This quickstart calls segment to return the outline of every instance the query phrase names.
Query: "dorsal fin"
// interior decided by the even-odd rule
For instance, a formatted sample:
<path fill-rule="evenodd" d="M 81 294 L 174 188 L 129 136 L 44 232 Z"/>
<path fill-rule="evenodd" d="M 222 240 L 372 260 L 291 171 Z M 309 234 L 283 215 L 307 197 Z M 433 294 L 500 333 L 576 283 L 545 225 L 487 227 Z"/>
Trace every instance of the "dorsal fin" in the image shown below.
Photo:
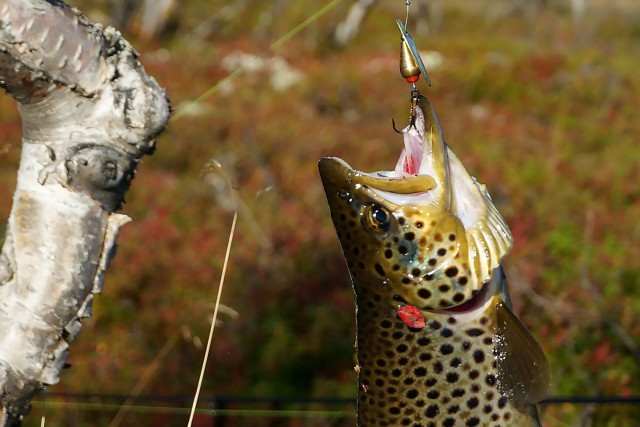
<path fill-rule="evenodd" d="M 531 404 L 537 403 L 546 396 L 550 381 L 550 368 L 544 352 L 529 331 L 511 311 L 502 300 L 496 307 L 498 329 L 496 339 L 496 348 L 498 352 L 496 356 L 498 371 L 498 386 L 501 392 L 513 401 Z"/>

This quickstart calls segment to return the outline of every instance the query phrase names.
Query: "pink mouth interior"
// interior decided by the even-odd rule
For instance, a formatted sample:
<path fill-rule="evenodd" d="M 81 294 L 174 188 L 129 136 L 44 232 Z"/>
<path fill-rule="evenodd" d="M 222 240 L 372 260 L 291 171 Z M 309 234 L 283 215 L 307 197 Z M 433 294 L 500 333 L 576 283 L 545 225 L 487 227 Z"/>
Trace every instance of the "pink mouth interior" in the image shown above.
<path fill-rule="evenodd" d="M 424 152 L 423 137 L 413 126 L 411 129 L 405 129 L 403 134 L 404 144 L 400 157 L 395 167 L 395 171 L 399 176 L 416 175 L 420 173 L 420 168 L 424 158 Z"/>

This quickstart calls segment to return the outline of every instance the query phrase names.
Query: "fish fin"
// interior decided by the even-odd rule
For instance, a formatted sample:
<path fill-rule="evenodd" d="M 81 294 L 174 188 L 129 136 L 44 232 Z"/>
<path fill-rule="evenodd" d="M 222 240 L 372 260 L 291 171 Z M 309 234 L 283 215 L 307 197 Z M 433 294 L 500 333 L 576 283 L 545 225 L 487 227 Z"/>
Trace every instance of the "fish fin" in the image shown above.
<path fill-rule="evenodd" d="M 498 386 L 501 392 L 509 398 L 517 402 L 522 402 L 534 405 L 546 396 L 550 381 L 550 368 L 545 354 L 535 339 L 524 325 L 511 311 L 504 302 L 500 301 L 496 308 L 498 331 L 496 340 L 498 379 Z"/>
<path fill-rule="evenodd" d="M 485 187 L 470 176 L 454 152 L 448 149 L 448 155 L 451 174 L 451 212 L 457 216 L 465 227 L 467 239 L 470 245 L 469 258 L 474 284 L 477 288 L 490 279 L 493 272 L 500 264 L 503 257 L 507 255 L 513 245 L 513 239 L 510 231 L 504 220 L 494 205 Z"/>

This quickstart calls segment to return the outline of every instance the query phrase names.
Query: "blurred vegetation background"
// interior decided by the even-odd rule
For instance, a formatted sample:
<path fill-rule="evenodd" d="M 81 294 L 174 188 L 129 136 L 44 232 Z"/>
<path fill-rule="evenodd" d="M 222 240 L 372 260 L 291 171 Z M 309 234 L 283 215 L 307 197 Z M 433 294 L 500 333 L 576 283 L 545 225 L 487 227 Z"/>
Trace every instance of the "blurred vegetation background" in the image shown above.
<path fill-rule="evenodd" d="M 157 153 L 143 161 L 123 211 L 135 220 L 120 234 L 118 255 L 107 274 L 104 295 L 96 299 L 93 315 L 71 349 L 71 366 L 51 392 L 129 394 L 157 355 L 160 367 L 140 393 L 151 395 L 194 396 L 234 207 L 229 179 L 239 202 L 239 220 L 222 300 L 224 304 L 202 392 L 204 396 L 303 397 L 355 398 L 357 381 L 353 369 L 354 313 L 352 290 L 315 166 L 320 156 L 335 155 L 366 171 L 393 168 L 401 149 L 401 138 L 391 129 L 391 117 L 401 121 L 407 116 L 408 87 L 398 72 L 399 35 L 394 18 L 404 18 L 404 0 L 377 2 L 353 39 L 338 47 L 331 34 L 347 15 L 354 1 L 255 0 L 170 2 L 150 28 L 141 1 L 73 1 L 95 21 L 118 26 L 137 49 L 148 72 L 166 87 L 177 114 L 159 140 Z M 506 263 L 515 311 L 547 351 L 553 371 L 552 396 L 640 396 L 640 187 L 638 106 L 640 98 L 640 4 L 636 1 L 559 0 L 413 1 L 410 27 L 434 84 L 431 89 L 421 88 L 437 109 L 446 140 L 474 176 L 486 183 L 517 241 Z M 637 405 L 544 405 L 544 426 L 639 426 L 640 410 Z M 20 149 L 21 125 L 13 100 L 0 97 L 0 217 L 8 217 Z M 197 417 L 196 426 L 353 426 L 354 418 L 208 417 Z M 49 425 L 108 426 L 115 411 L 100 404 L 56 407 L 51 396 L 46 414 Z M 119 425 L 186 425 L 186 414 L 131 411 Z M 272 44 L 328 4 L 330 9 L 288 40 Z M 281 405 L 277 409 L 330 409 L 324 405 Z M 42 409 L 38 404 L 25 425 L 35 427 Z M 257 403 L 242 408 L 274 409 Z M 210 97 L 194 101 L 213 87 Z M 163 2 L 148 10 L 158 12 Z"/>

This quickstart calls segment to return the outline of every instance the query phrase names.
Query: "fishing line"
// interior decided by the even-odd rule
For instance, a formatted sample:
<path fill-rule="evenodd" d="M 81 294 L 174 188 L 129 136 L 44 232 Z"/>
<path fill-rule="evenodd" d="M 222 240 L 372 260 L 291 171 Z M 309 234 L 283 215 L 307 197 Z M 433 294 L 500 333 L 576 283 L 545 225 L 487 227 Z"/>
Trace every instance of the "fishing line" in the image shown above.
<path fill-rule="evenodd" d="M 317 11 L 304 21 L 283 35 L 269 46 L 269 50 L 274 50 L 296 35 L 305 28 L 339 4 L 343 0 L 333 0 Z M 194 100 L 186 103 L 178 109 L 170 120 L 175 121 L 181 117 L 187 112 L 190 105 L 203 101 L 215 93 L 226 83 L 234 80 L 245 72 L 243 68 L 239 68 L 215 84 Z"/>
<path fill-rule="evenodd" d="M 237 210 L 234 212 L 233 221 L 231 227 L 224 261 L 214 311 L 206 347 L 204 358 L 198 383 L 192 406 L 188 423 L 188 427 L 192 426 L 193 419 L 195 412 L 197 403 L 200 393 L 207 362 L 212 343 L 212 339 L 220 304 L 220 301 L 229 258 L 236 225 L 238 215 Z"/>

